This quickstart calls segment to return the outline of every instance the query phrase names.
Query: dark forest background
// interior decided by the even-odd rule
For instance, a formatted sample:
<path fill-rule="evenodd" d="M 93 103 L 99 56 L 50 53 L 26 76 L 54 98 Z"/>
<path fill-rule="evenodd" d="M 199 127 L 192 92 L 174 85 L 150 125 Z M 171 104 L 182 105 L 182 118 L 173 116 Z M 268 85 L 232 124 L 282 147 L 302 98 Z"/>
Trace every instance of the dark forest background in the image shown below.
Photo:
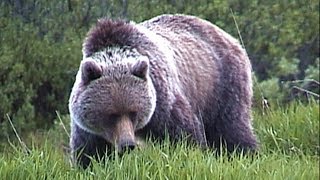
<path fill-rule="evenodd" d="M 194 15 L 210 21 L 240 40 L 240 36 L 252 62 L 254 74 L 254 90 L 255 94 L 254 105 L 257 109 L 263 108 L 261 104 L 267 100 L 269 106 L 284 106 L 293 101 L 299 101 L 307 103 L 310 99 L 319 99 L 319 0 L 285 0 L 279 1 L 249 0 L 153 0 L 149 1 L 141 0 L 7 0 L 0 0 L 0 7 L 0 140 L 12 135 L 13 131 L 8 120 L 11 119 L 19 133 L 26 133 L 41 129 L 49 129 L 57 120 L 57 112 L 63 115 L 68 115 L 67 102 L 79 64 L 82 58 L 81 49 L 82 42 L 89 28 L 101 17 L 123 18 L 139 22 L 164 13 L 180 13 Z"/>

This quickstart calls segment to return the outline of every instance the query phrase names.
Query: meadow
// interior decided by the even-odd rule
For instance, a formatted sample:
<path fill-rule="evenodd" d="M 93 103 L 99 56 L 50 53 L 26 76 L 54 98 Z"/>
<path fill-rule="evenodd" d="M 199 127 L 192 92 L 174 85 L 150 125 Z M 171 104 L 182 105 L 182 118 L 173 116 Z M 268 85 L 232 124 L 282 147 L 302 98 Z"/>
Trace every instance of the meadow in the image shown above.
<path fill-rule="evenodd" d="M 197 179 L 258 179 L 299 179 L 316 180 L 320 179 L 319 174 L 320 147 L 319 142 L 319 70 L 320 65 L 319 50 L 319 1 L 315 0 L 266 1 L 254 0 L 211 1 L 205 0 L 154 0 L 150 1 L 140 0 L 129 1 L 125 0 L 69 0 L 65 1 L 35 0 L 0 0 L 0 158 L 0 180 L 39 179 L 139 179 Z M 263 109 L 256 107 L 253 111 L 254 129 L 260 142 L 259 153 L 255 156 L 233 155 L 229 156 L 225 154 L 217 156 L 213 150 L 202 151 L 195 147 L 189 146 L 183 141 L 173 145 L 167 140 L 163 143 L 147 141 L 145 148 L 135 150 L 121 157 L 115 154 L 104 162 L 94 162 L 92 168 L 85 170 L 70 165 L 68 152 L 69 120 L 67 104 L 74 79 L 79 67 L 83 39 L 88 31 L 100 17 L 120 18 L 141 22 L 159 14 L 189 14 L 205 19 L 220 27 L 228 33 L 240 40 L 247 52 L 251 61 L 254 74 L 254 101 L 260 101 L 262 96 L 271 104 L 271 109 Z M 314 96 L 318 101 L 311 101 L 309 103 L 291 102 L 295 100 L 307 101 L 310 96 Z M 18 131 L 15 135 L 13 127 Z M 12 128 L 9 119 L 13 124 Z"/>
<path fill-rule="evenodd" d="M 0 177 L 7 180 L 32 179 L 134 179 L 239 179 L 309 179 L 319 179 L 319 106 L 318 102 L 310 102 L 309 104 L 295 103 L 287 107 L 268 109 L 264 111 L 255 110 L 253 114 L 255 131 L 260 141 L 260 149 L 258 154 L 254 156 L 234 155 L 229 156 L 225 154 L 218 156 L 211 150 L 205 151 L 188 145 L 183 141 L 173 144 L 168 141 L 161 143 L 147 141 L 145 147 L 131 152 L 122 156 L 116 154 L 102 162 L 93 162 L 92 168 L 84 170 L 80 168 L 71 166 L 66 148 L 68 141 L 68 131 L 63 128 L 68 125 L 68 116 L 58 117 L 58 123 L 48 131 L 35 133 L 21 140 L 27 145 L 23 147 L 16 139 L 8 139 L 8 142 L 1 151 L 0 162 Z"/>

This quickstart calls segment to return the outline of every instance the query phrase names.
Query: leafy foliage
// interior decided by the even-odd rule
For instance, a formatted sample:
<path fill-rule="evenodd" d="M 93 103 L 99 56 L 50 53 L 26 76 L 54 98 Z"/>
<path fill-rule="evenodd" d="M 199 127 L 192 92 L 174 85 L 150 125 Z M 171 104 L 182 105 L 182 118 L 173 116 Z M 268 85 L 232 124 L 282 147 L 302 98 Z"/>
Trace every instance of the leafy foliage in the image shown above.
<path fill-rule="evenodd" d="M 163 13 L 181 13 L 194 15 L 206 19 L 219 26 L 234 36 L 240 38 L 240 33 L 245 47 L 252 61 L 256 79 L 255 84 L 255 96 L 256 102 L 260 103 L 262 97 L 268 99 L 271 104 L 288 102 L 298 96 L 303 98 L 310 91 L 319 96 L 319 2 L 315 0 L 306 1 L 298 0 L 276 2 L 270 1 L 250 0 L 246 1 L 236 0 L 225 1 L 217 0 L 156 0 L 148 1 L 138 0 L 134 1 L 100 0 L 69 0 L 65 1 L 35 0 L 2 0 L 0 4 L 0 93 L 0 139 L 13 133 L 7 120 L 7 114 L 11 117 L 19 132 L 29 132 L 36 129 L 51 127 L 54 123 L 55 111 L 57 110 L 63 114 L 67 114 L 67 101 L 74 77 L 81 59 L 81 45 L 86 33 L 91 25 L 95 23 L 97 18 L 104 17 L 125 18 L 139 22 Z M 294 80 L 303 80 L 298 83 Z"/>

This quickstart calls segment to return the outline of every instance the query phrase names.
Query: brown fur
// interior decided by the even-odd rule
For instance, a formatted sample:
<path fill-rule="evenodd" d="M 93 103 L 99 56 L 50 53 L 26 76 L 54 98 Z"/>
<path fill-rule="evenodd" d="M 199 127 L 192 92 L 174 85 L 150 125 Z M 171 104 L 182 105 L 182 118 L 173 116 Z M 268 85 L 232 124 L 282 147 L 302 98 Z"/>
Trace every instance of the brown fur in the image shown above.
<path fill-rule="evenodd" d="M 72 132 L 70 144 L 74 157 L 79 155 L 78 160 L 84 166 L 88 165 L 89 161 L 83 154 L 92 156 L 105 154 L 103 148 L 115 146 L 122 150 L 123 146 L 132 148 L 137 144 L 136 137 L 143 137 L 150 133 L 153 137 L 163 139 L 166 131 L 171 139 L 175 140 L 180 139 L 183 133 L 190 135 L 190 139 L 203 147 L 212 147 L 219 148 L 222 143 L 229 151 L 233 151 L 237 146 L 240 151 L 256 150 L 257 142 L 252 130 L 250 113 L 252 94 L 251 69 L 250 62 L 245 51 L 235 39 L 219 28 L 208 22 L 192 16 L 176 15 L 162 15 L 138 24 L 102 19 L 89 32 L 83 46 L 84 59 L 81 65 L 70 99 L 69 107 L 72 120 Z"/>

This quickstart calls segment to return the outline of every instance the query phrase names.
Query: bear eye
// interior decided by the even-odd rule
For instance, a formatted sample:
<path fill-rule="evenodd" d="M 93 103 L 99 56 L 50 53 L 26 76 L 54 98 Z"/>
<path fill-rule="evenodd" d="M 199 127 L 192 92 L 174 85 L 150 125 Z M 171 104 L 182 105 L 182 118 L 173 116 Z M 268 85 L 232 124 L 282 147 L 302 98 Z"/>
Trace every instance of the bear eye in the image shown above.
<path fill-rule="evenodd" d="M 136 112 L 129 112 L 129 117 L 132 121 L 133 120 L 136 118 L 137 114 Z"/>
<path fill-rule="evenodd" d="M 121 116 L 118 114 L 112 113 L 114 114 L 110 114 L 109 117 L 111 119 L 117 119 Z"/>

